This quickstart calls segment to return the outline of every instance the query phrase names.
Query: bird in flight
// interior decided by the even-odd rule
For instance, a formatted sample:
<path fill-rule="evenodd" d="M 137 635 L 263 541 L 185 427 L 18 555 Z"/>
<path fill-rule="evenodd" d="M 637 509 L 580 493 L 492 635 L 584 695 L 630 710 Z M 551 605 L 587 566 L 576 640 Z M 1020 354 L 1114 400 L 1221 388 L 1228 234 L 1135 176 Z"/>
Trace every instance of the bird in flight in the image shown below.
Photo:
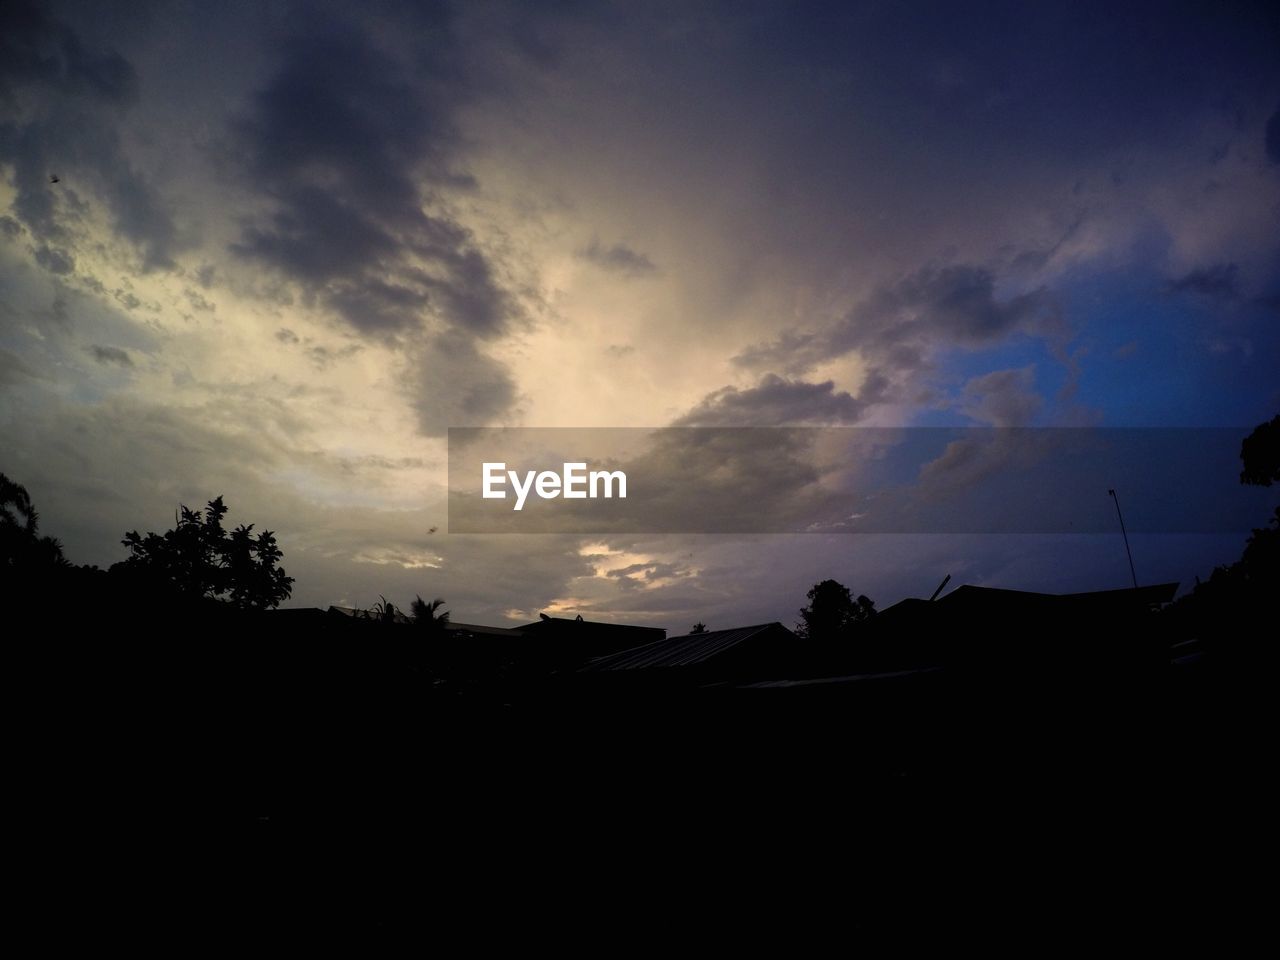
<path fill-rule="evenodd" d="M 60 178 L 56 175 L 51 174 L 48 181 L 52 184 L 56 184 L 60 182 Z"/>

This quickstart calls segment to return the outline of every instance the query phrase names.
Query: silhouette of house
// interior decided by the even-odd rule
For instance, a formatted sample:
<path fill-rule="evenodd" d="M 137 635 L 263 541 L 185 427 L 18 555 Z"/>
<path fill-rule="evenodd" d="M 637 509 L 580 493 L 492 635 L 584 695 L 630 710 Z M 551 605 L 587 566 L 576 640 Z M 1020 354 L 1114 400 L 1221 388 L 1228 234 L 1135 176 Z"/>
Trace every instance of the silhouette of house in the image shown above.
<path fill-rule="evenodd" d="M 1176 582 L 1143 587 L 1069 594 L 1053 594 L 969 585 L 962 585 L 936 601 L 908 598 L 881 611 L 874 619 L 881 625 L 896 623 L 905 618 L 920 616 L 926 611 L 936 613 L 943 610 L 948 617 L 980 618 L 984 617 L 1017 619 L 1024 616 L 1065 618 L 1072 621 L 1096 620 L 1104 622 L 1109 618 L 1126 618 L 1171 601 L 1178 587 Z"/>
<path fill-rule="evenodd" d="M 936 664 L 1006 665 L 1035 663 L 1069 670 L 1106 661 L 1119 663 L 1143 658 L 1150 650 L 1148 638 L 1152 610 L 1172 601 L 1179 584 L 1168 583 L 1136 588 L 1068 594 L 1053 594 L 965 585 L 934 601 L 909 598 L 887 608 L 858 628 L 846 667 L 889 669 Z"/>
<path fill-rule="evenodd" d="M 574 667 L 592 658 L 663 640 L 666 636 L 666 629 L 585 620 L 581 616 L 574 618 L 555 618 L 544 614 L 539 620 L 515 628 L 530 645 L 537 650 L 544 661 L 562 668 Z"/>
<path fill-rule="evenodd" d="M 612 677 L 620 680 L 625 677 L 682 682 L 705 682 L 756 679 L 785 675 L 800 661 L 804 645 L 794 633 L 777 621 L 737 628 L 671 637 L 594 659 L 579 669 L 579 674 Z"/>
<path fill-rule="evenodd" d="M 475 637 L 479 638 L 488 637 L 516 638 L 523 635 L 519 628 L 508 628 L 460 622 L 449 620 L 444 625 L 444 629 L 449 635 L 459 637 Z"/>
<path fill-rule="evenodd" d="M 533 665 L 549 669 L 573 668 L 592 658 L 665 639 L 666 630 L 659 628 L 591 621 L 581 618 L 555 618 L 544 615 L 538 621 L 514 627 L 501 627 L 450 620 L 443 624 L 443 637 L 456 640 L 473 640 Z M 408 628 L 415 622 L 406 610 L 395 608 L 390 618 L 384 619 L 377 611 L 335 605 L 323 610 L 316 608 L 286 608 L 269 611 L 271 616 L 289 629 L 311 633 L 344 634 L 349 631 L 391 624 Z"/>

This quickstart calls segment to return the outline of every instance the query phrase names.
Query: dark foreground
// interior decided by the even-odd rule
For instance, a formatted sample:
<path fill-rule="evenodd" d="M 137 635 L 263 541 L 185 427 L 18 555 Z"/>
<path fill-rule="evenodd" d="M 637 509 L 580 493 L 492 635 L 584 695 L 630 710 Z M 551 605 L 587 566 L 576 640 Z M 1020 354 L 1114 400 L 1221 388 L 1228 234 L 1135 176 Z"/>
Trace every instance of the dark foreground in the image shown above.
<path fill-rule="evenodd" d="M 421 943 L 462 932 L 473 946 L 513 934 L 532 945 L 586 940 L 602 948 L 662 936 L 677 915 L 719 927 L 722 937 L 788 943 L 830 928 L 866 942 L 946 938 L 961 930 L 1069 939 L 1107 919 L 1162 934 L 1226 936 L 1208 905 L 1215 889 L 1194 864 L 1221 854 L 1217 840 L 1245 821 L 1222 813 L 1224 796 L 1254 802 L 1238 784 L 1268 768 L 1260 665 L 1209 645 L 1114 661 L 978 657 L 873 674 L 689 683 L 668 677 L 617 684 L 513 657 L 430 653 L 410 631 L 331 635 L 281 629 L 270 614 L 240 614 L 211 606 L 180 616 L 133 618 L 124 642 L 95 637 L 92 619 L 67 614 L 51 638 L 28 633 L 10 648 L 21 788 L 39 828 L 28 891 L 37 912 L 74 902 L 92 928 L 186 944 L 219 941 L 265 945 Z M 1061 883 L 1086 870 L 1069 901 L 1036 886 L 1046 868 Z M 1120 855 L 1145 878 L 1131 886 L 1098 859 Z M 613 931 L 605 942 L 587 933 L 601 923 Z"/>

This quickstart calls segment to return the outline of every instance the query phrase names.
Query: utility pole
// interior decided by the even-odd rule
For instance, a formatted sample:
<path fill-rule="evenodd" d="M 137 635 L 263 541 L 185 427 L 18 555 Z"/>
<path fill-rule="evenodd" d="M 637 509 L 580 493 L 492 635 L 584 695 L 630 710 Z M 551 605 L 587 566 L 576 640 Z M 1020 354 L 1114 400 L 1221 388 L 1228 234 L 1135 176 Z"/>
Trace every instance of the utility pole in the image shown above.
<path fill-rule="evenodd" d="M 1115 489 L 1109 489 L 1108 492 L 1115 503 L 1128 558 L 1134 589 L 1138 590 L 1138 584 L 1131 552 L 1117 495 Z"/>

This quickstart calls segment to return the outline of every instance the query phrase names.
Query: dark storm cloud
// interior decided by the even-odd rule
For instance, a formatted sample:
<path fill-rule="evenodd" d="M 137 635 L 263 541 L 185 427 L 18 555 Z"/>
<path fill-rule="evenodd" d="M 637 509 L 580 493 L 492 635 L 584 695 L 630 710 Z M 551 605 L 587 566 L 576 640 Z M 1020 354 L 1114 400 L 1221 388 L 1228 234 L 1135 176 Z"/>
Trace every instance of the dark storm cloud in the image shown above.
<path fill-rule="evenodd" d="M 744 389 L 726 387 L 709 394 L 694 408 L 674 422 L 673 426 L 769 426 L 811 424 L 852 424 L 860 419 L 868 407 L 879 399 L 885 383 L 879 378 L 869 378 L 856 397 L 845 391 L 836 390 L 832 380 L 816 383 L 786 379 L 769 373 L 754 387 Z"/>
<path fill-rule="evenodd" d="M 654 273 L 658 269 L 648 256 L 620 243 L 607 247 L 601 245 L 598 239 L 593 238 L 590 244 L 579 253 L 579 257 L 609 272 L 623 276 L 636 277 Z"/>
<path fill-rule="evenodd" d="M 112 346 L 92 345 L 89 349 L 90 353 L 97 362 L 104 364 L 110 364 L 131 369 L 134 365 L 130 356 L 125 350 Z"/>
<path fill-rule="evenodd" d="M 1169 283 L 1169 289 L 1175 292 L 1195 294 L 1214 299 L 1234 299 L 1239 295 L 1238 274 L 1238 266 L 1234 263 L 1224 263 L 1194 270 Z"/>
<path fill-rule="evenodd" d="M 500 418 L 514 406 L 518 398 L 516 385 L 505 365 L 478 350 L 474 340 L 454 330 L 437 335 L 417 349 L 410 359 L 411 369 L 405 382 L 418 416 L 419 430 L 426 437 L 444 436 L 449 427 L 481 425 Z"/>
<path fill-rule="evenodd" d="M 66 251 L 44 245 L 37 249 L 34 256 L 37 263 L 55 275 L 65 276 L 75 272 L 75 259 Z"/>
<path fill-rule="evenodd" d="M 1040 410 L 1044 400 L 1034 391 L 1034 367 L 999 370 L 972 379 L 965 384 L 960 410 L 965 415 L 995 427 L 1019 427 L 1028 425 Z"/>
<path fill-rule="evenodd" d="M 988 345 L 1019 329 L 1027 329 L 1054 315 L 1048 292 L 1043 288 L 1001 300 L 995 294 L 995 276 L 990 269 L 965 264 L 946 267 L 922 269 L 892 286 L 880 289 L 833 329 L 826 344 L 838 354 L 855 349 L 869 349 L 875 354 L 892 355 L 894 348 L 910 344 L 942 341 L 963 346 Z"/>
<path fill-rule="evenodd" d="M 440 199 L 475 185 L 459 164 L 460 139 L 454 120 L 455 109 L 468 95 L 467 83 L 457 63 L 450 18 L 440 12 L 397 35 L 413 38 L 411 47 L 391 49 L 354 23 L 307 23 L 284 44 L 281 64 L 235 124 L 237 164 L 246 179 L 268 202 L 268 211 L 245 225 L 233 248 L 244 260 L 264 263 L 300 285 L 307 299 L 332 311 L 358 334 L 405 348 L 409 374 L 406 382 L 424 435 L 438 436 L 450 425 L 482 423 L 507 413 L 517 397 L 511 373 L 477 345 L 508 333 L 519 311 L 478 239 L 448 213 Z M 338 355 L 312 346 L 310 359 L 324 367 Z"/>
<path fill-rule="evenodd" d="M 754 345 L 734 358 L 736 363 L 747 368 L 771 367 L 798 374 L 823 361 L 858 349 L 875 365 L 893 370 L 920 367 L 929 349 L 940 345 L 972 347 L 988 346 L 1016 331 L 1056 333 L 1061 321 L 1050 293 L 1044 288 L 1002 299 L 995 294 L 996 276 L 988 269 L 966 264 L 940 268 L 925 267 L 895 283 L 881 287 L 851 310 L 846 317 L 823 331 L 806 333 L 786 332 L 770 343 Z"/>
<path fill-rule="evenodd" d="M 70 238 L 68 213 L 86 208 L 80 192 L 101 195 L 111 213 L 113 228 L 138 250 L 145 270 L 171 266 L 177 233 L 167 206 L 124 155 L 117 128 L 121 114 L 137 100 L 138 80 L 133 65 L 116 51 L 97 51 L 68 26 L 40 9 L 22 2 L 6 4 L 0 14 L 0 99 L 10 119 L 0 124 L 0 161 L 13 165 L 14 213 L 38 239 L 66 244 Z M 60 183 L 49 182 L 52 174 L 58 174 Z"/>
<path fill-rule="evenodd" d="M 857 351 L 867 364 L 868 376 L 857 398 L 831 391 L 810 417 L 817 422 L 856 422 L 871 405 L 892 400 L 895 376 L 922 369 L 933 352 L 943 348 L 978 349 L 993 346 L 1018 332 L 1058 339 L 1065 334 L 1065 326 L 1053 296 L 1044 287 L 1002 298 L 996 294 L 996 278 L 992 270 L 972 265 L 922 268 L 894 283 L 880 287 L 854 307 L 845 317 L 824 330 L 809 332 L 786 331 L 770 342 L 751 346 L 733 359 L 737 365 L 751 369 L 773 369 L 799 377 L 822 362 Z M 741 407 L 732 413 L 748 413 L 751 406 L 759 406 L 761 415 L 771 417 L 770 396 L 789 392 L 794 400 L 818 401 L 817 385 L 790 383 L 770 374 L 757 390 L 760 396 L 738 396 L 736 390 L 709 395 L 688 417 Z M 761 423 L 789 422 L 765 418 Z M 804 417 L 804 402 L 795 411 Z"/>
<path fill-rule="evenodd" d="M 5 4 L 5 11 L 0 16 L 0 95 L 11 97 L 15 87 L 27 84 L 42 84 L 69 95 L 87 95 L 114 102 L 131 102 L 137 95 L 137 79 L 131 64 L 114 51 L 96 52 L 87 49 L 75 32 L 61 22 L 49 17 L 39 7 L 19 1 Z"/>
<path fill-rule="evenodd" d="M 386 337 L 409 332 L 431 318 L 478 338 L 494 338 L 507 330 L 515 309 L 472 234 L 438 208 L 438 191 L 468 188 L 472 179 L 454 166 L 459 140 L 453 117 L 454 104 L 466 93 L 463 78 L 454 67 L 449 22 L 435 19 L 413 35 L 420 46 L 407 56 L 379 46 L 355 24 L 308 24 L 285 44 L 280 67 L 235 126 L 240 169 L 255 189 L 270 201 L 271 211 L 246 226 L 233 249 L 244 258 L 266 263 L 291 278 L 363 335 Z"/>

